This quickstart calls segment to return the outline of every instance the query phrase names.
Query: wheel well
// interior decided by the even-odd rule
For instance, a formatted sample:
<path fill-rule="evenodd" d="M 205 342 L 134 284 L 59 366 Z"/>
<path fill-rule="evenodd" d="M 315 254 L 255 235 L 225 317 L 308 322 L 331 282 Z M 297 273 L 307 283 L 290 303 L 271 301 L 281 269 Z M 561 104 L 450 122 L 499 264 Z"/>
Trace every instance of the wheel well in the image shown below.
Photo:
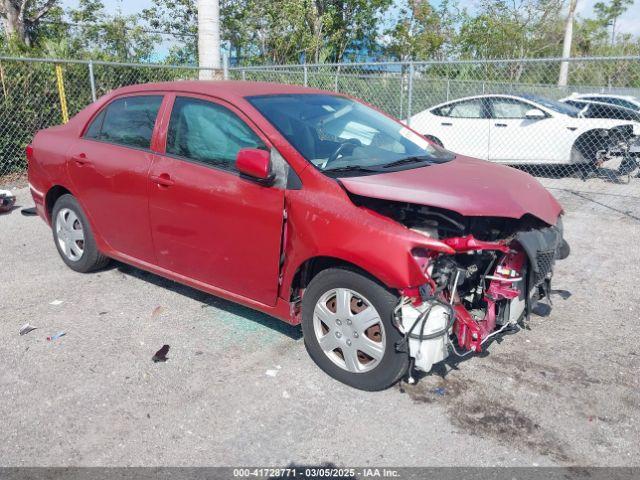
<path fill-rule="evenodd" d="M 312 258 L 307 260 L 300 265 L 295 274 L 292 281 L 290 291 L 290 301 L 296 300 L 300 295 L 300 291 L 308 286 L 312 279 L 322 271 L 331 268 L 342 268 L 357 272 L 369 278 L 378 283 L 385 288 L 389 288 L 385 284 L 365 270 L 354 264 L 338 258 L 322 256 Z"/>
<path fill-rule="evenodd" d="M 592 161 L 596 160 L 596 155 L 599 150 L 606 149 L 609 145 L 608 131 L 605 129 L 592 129 L 581 134 L 575 141 L 573 145 L 573 149 L 578 151 L 578 152 L 585 160 Z"/>
<path fill-rule="evenodd" d="M 45 199 L 45 205 L 48 218 L 51 219 L 53 207 L 58 199 L 63 195 L 72 193 L 64 187 L 59 185 L 54 185 L 47 193 Z"/>

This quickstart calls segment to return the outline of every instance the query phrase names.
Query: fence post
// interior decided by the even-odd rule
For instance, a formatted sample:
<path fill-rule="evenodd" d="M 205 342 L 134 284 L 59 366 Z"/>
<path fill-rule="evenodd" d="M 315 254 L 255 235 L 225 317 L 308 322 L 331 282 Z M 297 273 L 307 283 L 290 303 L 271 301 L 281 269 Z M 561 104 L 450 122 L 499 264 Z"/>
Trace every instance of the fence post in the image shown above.
<path fill-rule="evenodd" d="M 450 80 L 451 79 L 447 78 L 446 91 L 446 101 L 448 102 L 450 98 Z"/>
<path fill-rule="evenodd" d="M 242 69 L 241 72 L 241 79 L 244 81 L 246 81 L 246 73 L 245 69 Z"/>
<path fill-rule="evenodd" d="M 90 60 L 88 64 L 89 77 L 91 89 L 92 99 L 93 102 L 95 102 L 97 98 L 96 95 L 95 79 L 94 75 L 93 66 L 93 62 Z"/>
<path fill-rule="evenodd" d="M 62 121 L 65 125 L 69 121 L 69 117 L 65 91 L 62 66 L 59 64 L 55 64 L 55 71 L 57 82 L 60 106 L 61 108 Z"/>
<path fill-rule="evenodd" d="M 340 71 L 340 64 L 338 64 L 336 68 L 335 81 L 334 86 L 334 90 L 337 94 L 338 90 L 338 79 Z"/>
<path fill-rule="evenodd" d="M 414 66 L 413 61 L 409 62 L 408 79 L 408 88 L 407 111 L 407 126 L 411 126 L 412 107 L 413 97 L 413 84 L 414 70 Z"/>
<path fill-rule="evenodd" d="M 223 79 L 228 81 L 229 77 L 229 58 L 227 52 L 224 52 L 222 55 L 223 78 Z"/>
<path fill-rule="evenodd" d="M 305 61 L 303 68 L 303 84 L 306 88 L 308 85 L 308 68 Z"/>

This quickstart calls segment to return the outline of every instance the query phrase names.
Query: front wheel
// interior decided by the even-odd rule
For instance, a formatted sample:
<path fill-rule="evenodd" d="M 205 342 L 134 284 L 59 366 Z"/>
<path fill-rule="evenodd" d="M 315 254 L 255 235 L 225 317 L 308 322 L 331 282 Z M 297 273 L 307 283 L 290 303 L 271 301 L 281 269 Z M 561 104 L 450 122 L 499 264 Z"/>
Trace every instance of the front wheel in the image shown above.
<path fill-rule="evenodd" d="M 311 281 L 303 297 L 302 328 L 306 348 L 314 362 L 330 376 L 346 384 L 359 389 L 372 391 L 385 389 L 397 382 L 406 373 L 409 363 L 407 352 L 396 352 L 396 343 L 403 337 L 391 321 L 398 298 L 384 287 L 370 278 L 354 271 L 338 268 L 323 270 Z"/>

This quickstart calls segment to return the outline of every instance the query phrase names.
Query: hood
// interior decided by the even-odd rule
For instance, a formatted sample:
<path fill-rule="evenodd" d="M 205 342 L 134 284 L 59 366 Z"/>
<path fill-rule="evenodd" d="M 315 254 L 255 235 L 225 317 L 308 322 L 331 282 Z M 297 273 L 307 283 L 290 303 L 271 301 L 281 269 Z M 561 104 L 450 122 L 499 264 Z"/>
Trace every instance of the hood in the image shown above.
<path fill-rule="evenodd" d="M 562 208 L 552 195 L 535 179 L 527 173 L 502 165 L 461 156 L 457 156 L 454 160 L 445 163 L 394 172 L 358 177 L 340 178 L 340 182 L 348 192 L 362 196 L 393 201 L 405 202 L 451 210 L 465 216 L 481 216 L 502 217 L 518 219 L 528 213 L 551 225 L 555 225 Z"/>

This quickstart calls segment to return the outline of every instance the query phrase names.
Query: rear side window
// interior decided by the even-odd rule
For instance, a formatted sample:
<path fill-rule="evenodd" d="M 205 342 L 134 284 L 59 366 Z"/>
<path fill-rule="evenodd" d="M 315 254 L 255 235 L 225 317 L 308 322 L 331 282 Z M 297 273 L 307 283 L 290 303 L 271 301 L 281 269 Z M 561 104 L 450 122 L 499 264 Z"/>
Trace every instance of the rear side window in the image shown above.
<path fill-rule="evenodd" d="M 256 134 L 235 114 L 223 106 L 210 102 L 194 98 L 178 97 L 174 104 L 170 121 L 166 149 L 166 153 L 231 170 L 235 170 L 235 162 L 238 151 L 244 148 L 265 148 L 264 144 Z"/>
<path fill-rule="evenodd" d="M 144 148 L 150 148 L 152 134 L 157 116 L 163 97 L 159 96 L 136 96 L 117 99 L 110 103 L 93 121 L 85 133 L 85 137 L 131 147 Z"/>
<path fill-rule="evenodd" d="M 484 118 L 484 107 L 482 99 L 474 99 L 445 105 L 432 111 L 432 113 L 439 116 L 455 118 Z"/>
<path fill-rule="evenodd" d="M 631 102 L 625 100 L 613 97 L 592 97 L 592 100 L 616 105 L 631 109 L 637 109 L 638 107 Z"/>

